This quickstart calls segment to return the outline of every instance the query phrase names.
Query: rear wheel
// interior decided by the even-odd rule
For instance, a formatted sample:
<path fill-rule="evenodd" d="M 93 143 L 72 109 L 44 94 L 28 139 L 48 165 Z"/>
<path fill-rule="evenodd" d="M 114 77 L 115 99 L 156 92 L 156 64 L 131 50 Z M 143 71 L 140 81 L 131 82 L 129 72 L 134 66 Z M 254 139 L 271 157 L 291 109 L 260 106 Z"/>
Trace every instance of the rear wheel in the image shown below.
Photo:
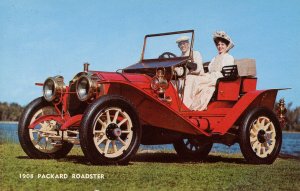
<path fill-rule="evenodd" d="M 206 158 L 210 151 L 212 147 L 213 143 L 209 142 L 200 142 L 199 140 L 195 139 L 187 138 L 189 139 L 183 139 L 176 142 L 173 145 L 177 153 L 181 158 L 191 160 L 202 160 Z"/>
<path fill-rule="evenodd" d="M 240 129 L 240 147 L 243 154 L 245 158 L 249 163 L 258 164 L 272 164 L 277 157 L 280 151 L 282 142 L 282 131 L 278 120 L 275 114 L 271 111 L 265 108 L 255 108 L 247 114 L 242 123 Z"/>
<path fill-rule="evenodd" d="M 21 117 L 19 122 L 18 133 L 19 139 L 21 146 L 26 154 L 31 158 L 43 159 L 48 158 L 61 158 L 66 156 L 72 148 L 73 144 L 65 142 L 58 142 L 52 138 L 58 135 L 59 124 L 54 120 L 47 120 L 43 121 L 34 127 L 34 129 L 28 129 L 29 125 L 33 123 L 36 119 L 42 116 L 49 115 L 53 115 L 57 114 L 55 109 L 51 103 L 47 102 L 42 97 L 36 99 L 29 104 L 25 109 Z"/>
<path fill-rule="evenodd" d="M 132 156 L 136 153 L 140 143 L 141 137 L 141 130 L 138 115 L 134 108 L 128 101 L 121 97 L 109 95 L 110 96 L 104 96 L 89 106 L 84 114 L 80 130 L 80 139 L 81 147 L 85 155 L 92 164 L 127 164 Z"/>

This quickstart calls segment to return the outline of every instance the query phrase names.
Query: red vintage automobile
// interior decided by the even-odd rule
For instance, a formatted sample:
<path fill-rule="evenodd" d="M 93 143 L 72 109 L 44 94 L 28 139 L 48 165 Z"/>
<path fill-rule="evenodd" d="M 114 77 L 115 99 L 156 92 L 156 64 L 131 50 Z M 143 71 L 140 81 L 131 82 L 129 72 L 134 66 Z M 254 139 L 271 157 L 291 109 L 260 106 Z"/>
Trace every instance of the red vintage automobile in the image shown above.
<path fill-rule="evenodd" d="M 278 116 L 273 111 L 276 96 L 279 89 L 257 90 L 256 85 L 255 61 L 251 59 L 236 60 L 235 65 L 223 68 L 222 72 L 225 77 L 218 79 L 215 93 L 206 111 L 191 111 L 182 102 L 182 96 L 178 92 L 174 82 L 186 77 L 186 72 L 181 76 L 177 75 L 174 68 L 179 67 L 186 68 L 188 63 L 193 63 L 192 55 L 185 57 L 178 56 L 174 52 L 179 51 L 174 39 L 181 35 L 190 35 L 192 51 L 194 42 L 194 30 L 188 30 L 166 33 L 146 35 L 140 62 L 115 72 L 92 71 L 88 69 L 89 64 L 84 64 L 84 71 L 79 73 L 66 85 L 62 76 L 56 76 L 47 78 L 44 83 L 36 83 L 43 87 L 43 96 L 32 101 L 25 109 L 19 122 L 18 132 L 20 144 L 27 155 L 31 158 L 60 158 L 66 156 L 74 144 L 79 144 L 86 158 L 93 164 L 127 164 L 138 149 L 140 144 L 148 145 L 167 144 L 173 144 L 176 151 L 180 157 L 191 159 L 202 159 L 206 157 L 212 148 L 213 143 L 222 143 L 230 146 L 235 143 L 239 143 L 243 155 L 249 163 L 262 164 L 271 164 L 279 154 L 282 141 L 281 125 L 284 121 L 284 103 L 280 104 Z M 168 40 L 174 44 L 167 44 Z"/>

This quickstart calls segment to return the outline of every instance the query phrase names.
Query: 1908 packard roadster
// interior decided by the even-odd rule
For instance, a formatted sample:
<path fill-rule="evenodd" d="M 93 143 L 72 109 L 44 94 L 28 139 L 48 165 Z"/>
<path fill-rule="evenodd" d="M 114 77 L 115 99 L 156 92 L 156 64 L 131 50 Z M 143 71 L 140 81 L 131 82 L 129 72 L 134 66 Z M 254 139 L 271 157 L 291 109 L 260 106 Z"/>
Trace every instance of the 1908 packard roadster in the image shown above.
<path fill-rule="evenodd" d="M 256 90 L 257 80 L 255 70 L 255 61 L 250 59 L 236 60 L 236 65 L 222 69 L 223 77 L 218 80 L 214 95 L 205 111 L 191 111 L 183 103 L 182 98 L 173 82 L 185 78 L 186 72 L 181 76 L 177 75 L 174 68 L 179 67 L 186 68 L 188 64 L 193 62 L 192 55 L 185 57 L 176 56 L 178 49 L 174 43 L 176 38 L 181 35 L 190 35 L 192 51 L 194 40 L 194 30 L 188 30 L 166 33 L 146 35 L 144 39 L 143 51 L 139 62 L 124 69 L 113 72 L 92 71 L 88 69 L 88 64 L 84 64 L 84 71 L 79 73 L 66 85 L 62 76 L 56 76 L 47 78 L 44 83 L 36 83 L 43 87 L 43 96 L 32 101 L 25 109 L 20 119 L 18 133 L 21 146 L 27 155 L 31 158 L 60 158 L 66 156 L 75 143 L 80 145 L 85 156 L 92 164 L 127 164 L 132 156 L 137 152 L 139 145 L 172 144 L 180 157 L 192 159 L 202 159 L 206 157 L 212 148 L 213 143 L 222 143 L 228 145 L 239 143 L 243 155 L 249 163 L 262 164 L 271 164 L 279 154 L 282 141 L 281 123 L 284 119 L 283 114 L 285 110 L 283 103 L 278 115 L 272 113 L 278 89 Z M 173 42 L 168 45 L 167 41 Z"/>

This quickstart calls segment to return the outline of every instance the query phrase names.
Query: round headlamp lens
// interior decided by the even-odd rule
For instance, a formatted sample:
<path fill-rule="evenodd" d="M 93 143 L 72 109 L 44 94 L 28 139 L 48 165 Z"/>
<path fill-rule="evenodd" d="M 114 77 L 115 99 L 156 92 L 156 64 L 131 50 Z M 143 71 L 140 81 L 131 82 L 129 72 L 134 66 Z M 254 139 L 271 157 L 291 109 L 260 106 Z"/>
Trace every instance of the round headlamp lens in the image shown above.
<path fill-rule="evenodd" d="M 44 98 L 48 101 L 52 101 L 55 97 L 55 84 L 53 80 L 51 79 L 47 79 L 44 84 L 44 89 L 43 87 L 44 94 Z"/>
<path fill-rule="evenodd" d="M 90 83 L 88 79 L 85 77 L 81 77 L 83 78 L 79 79 L 77 87 L 77 90 L 78 98 L 83 101 L 87 100 L 88 98 L 90 87 Z"/>

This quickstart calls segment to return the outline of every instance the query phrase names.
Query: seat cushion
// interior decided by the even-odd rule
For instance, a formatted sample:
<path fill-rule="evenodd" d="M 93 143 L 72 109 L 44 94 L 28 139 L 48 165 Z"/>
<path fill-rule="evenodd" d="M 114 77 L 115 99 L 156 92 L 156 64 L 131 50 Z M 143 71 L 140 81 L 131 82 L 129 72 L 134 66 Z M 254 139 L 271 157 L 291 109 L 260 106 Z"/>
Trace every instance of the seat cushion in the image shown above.
<path fill-rule="evenodd" d="M 248 76 L 255 77 L 256 75 L 256 61 L 253 59 L 238 59 L 240 60 L 235 60 L 235 64 L 237 65 L 238 71 L 239 76 L 243 77 L 244 76 Z"/>

